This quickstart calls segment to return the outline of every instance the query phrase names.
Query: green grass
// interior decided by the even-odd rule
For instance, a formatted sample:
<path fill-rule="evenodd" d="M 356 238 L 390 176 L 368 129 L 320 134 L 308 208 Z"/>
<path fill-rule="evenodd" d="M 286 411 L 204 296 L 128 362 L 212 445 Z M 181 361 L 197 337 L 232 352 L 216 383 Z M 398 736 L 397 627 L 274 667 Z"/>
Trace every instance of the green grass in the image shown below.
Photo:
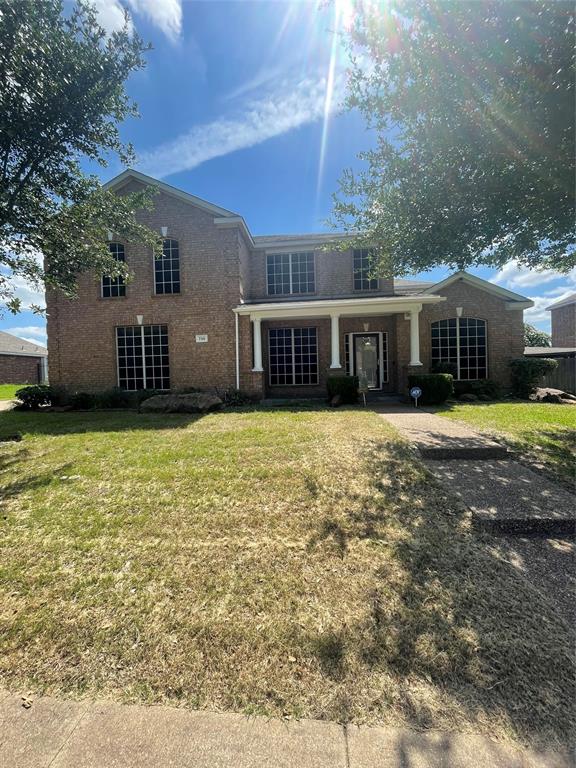
<path fill-rule="evenodd" d="M 13 399 L 17 390 L 26 385 L 24 384 L 0 384 L 0 400 L 9 400 Z"/>
<path fill-rule="evenodd" d="M 194 417 L 119 413 L 67 414 L 0 413 L 0 435 L 21 432 L 23 441 L 0 444 L 0 684 L 13 689 L 77 696 L 109 696 L 125 701 L 163 702 L 198 708 L 478 732 L 535 743 L 564 743 L 573 731 L 574 667 L 571 631 L 548 601 L 525 581 L 521 569 L 504 563 L 489 542 L 472 531 L 468 516 L 439 488 L 398 435 L 375 413 L 359 410 L 255 410 Z"/>
<path fill-rule="evenodd" d="M 529 459 L 540 464 L 560 478 L 571 483 L 576 480 L 576 406 L 528 402 L 502 402 L 504 403 L 468 404 L 459 404 L 450 406 L 438 413 L 443 416 L 464 421 L 472 426 L 504 437 L 513 449 L 523 454 Z"/>

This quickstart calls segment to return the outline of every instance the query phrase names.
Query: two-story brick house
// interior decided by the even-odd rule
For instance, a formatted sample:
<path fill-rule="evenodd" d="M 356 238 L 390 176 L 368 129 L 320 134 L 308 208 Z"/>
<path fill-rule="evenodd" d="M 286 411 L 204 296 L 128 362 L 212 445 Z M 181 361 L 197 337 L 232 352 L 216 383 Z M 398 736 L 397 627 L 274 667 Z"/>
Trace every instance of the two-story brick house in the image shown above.
<path fill-rule="evenodd" d="M 151 184 L 158 188 L 153 211 L 141 211 L 139 219 L 161 234 L 164 240 L 163 257 L 155 258 L 147 248 L 122 242 L 111 232 L 110 249 L 118 259 L 126 260 L 134 277 L 125 285 L 122 280 L 90 274 L 80 275 L 78 297 L 71 300 L 54 291 L 47 292 L 50 382 L 92 392 L 117 386 L 128 389 L 200 387 L 239 388 L 261 397 L 310 396 L 324 394 L 327 375 L 343 373 L 362 374 L 371 389 L 382 392 L 405 392 L 409 370 L 428 372 L 435 362 L 452 362 L 461 379 L 492 378 L 506 385 L 509 381 L 509 361 L 523 354 L 523 310 L 533 304 L 528 299 L 461 271 L 436 284 L 374 278 L 368 250 L 328 250 L 333 235 L 252 236 L 242 217 L 135 171 L 127 170 L 105 185 L 120 195 Z"/>

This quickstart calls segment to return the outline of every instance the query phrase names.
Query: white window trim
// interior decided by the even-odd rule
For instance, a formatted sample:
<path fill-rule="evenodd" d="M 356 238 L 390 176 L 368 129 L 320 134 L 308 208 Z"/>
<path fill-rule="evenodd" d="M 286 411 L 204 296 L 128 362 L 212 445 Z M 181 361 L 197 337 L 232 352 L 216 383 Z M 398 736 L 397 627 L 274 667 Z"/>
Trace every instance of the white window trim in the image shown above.
<path fill-rule="evenodd" d="M 274 297 L 293 295 L 300 295 L 304 296 L 308 295 L 312 295 L 316 293 L 316 253 L 313 251 L 293 251 L 295 252 L 283 253 L 266 253 L 266 261 L 265 265 L 266 269 L 266 295 Z M 293 287 L 292 264 L 292 259 L 293 255 L 300 255 L 303 254 L 312 254 L 314 289 L 313 291 L 300 292 L 302 291 L 294 292 Z M 270 285 L 268 277 L 268 257 L 277 257 L 279 256 L 288 256 L 289 276 L 289 293 L 270 293 Z"/>
<path fill-rule="evenodd" d="M 480 381 L 483 379 L 462 379 L 461 376 L 460 353 L 460 320 L 476 320 L 484 323 L 485 333 L 485 357 L 486 363 L 485 367 L 486 373 L 485 379 L 489 379 L 489 352 L 488 329 L 488 323 L 486 319 L 482 318 L 467 316 L 463 316 L 459 317 L 441 318 L 447 320 L 456 319 L 456 362 L 457 374 L 456 381 Z M 434 324 L 440 321 L 435 321 L 430 326 L 430 341 L 432 337 L 432 328 Z"/>
<path fill-rule="evenodd" d="M 120 367 L 118 337 L 118 328 L 131 327 L 129 326 L 114 326 L 116 354 L 116 361 L 117 383 L 118 388 L 122 389 L 120 381 Z M 145 325 L 140 326 L 141 332 L 140 336 L 141 340 L 143 377 L 144 389 L 146 389 L 146 356 L 144 332 Z M 168 328 L 168 323 L 153 323 L 150 325 L 164 325 Z M 128 392 L 136 392 L 140 390 L 122 390 Z M 162 389 L 161 391 L 169 392 L 171 389 Z M 168 354 L 169 366 L 170 364 L 170 354 Z"/>
<path fill-rule="evenodd" d="M 152 251 L 153 280 L 154 286 L 154 296 L 176 296 L 182 294 L 182 275 L 180 253 L 180 240 L 173 237 L 163 237 L 163 241 L 168 240 L 176 242 L 178 245 L 178 253 L 179 257 L 178 260 L 180 277 L 179 281 L 180 285 L 180 290 L 177 294 L 173 292 L 169 293 L 164 292 L 160 293 L 157 292 L 156 269 L 156 263 L 157 259 Z M 164 256 L 163 247 L 162 248 L 162 256 Z"/>
<path fill-rule="evenodd" d="M 299 326 L 297 327 L 276 329 L 274 328 L 268 329 L 268 383 L 271 388 L 284 387 L 303 387 L 318 386 L 320 381 L 319 372 L 318 328 L 315 326 Z M 296 384 L 295 381 L 296 376 L 294 346 L 294 331 L 301 328 L 314 328 L 316 332 L 316 380 L 305 384 Z M 291 334 L 292 366 L 292 377 L 293 383 L 287 384 L 272 384 L 272 377 L 271 354 L 271 343 L 270 330 L 290 330 Z"/>
<path fill-rule="evenodd" d="M 119 296 L 104 296 L 104 279 L 107 275 L 102 274 L 100 282 L 100 297 L 103 299 L 121 299 L 127 297 L 126 284 L 124 283 L 125 292 L 123 296 L 117 295 Z M 124 243 L 121 243 L 117 241 L 111 241 L 109 244 L 110 246 L 113 242 L 119 245 L 122 245 L 124 249 L 123 254 L 124 252 L 124 263 L 126 263 L 125 258 L 126 260 L 125 251 L 125 247 Z"/>

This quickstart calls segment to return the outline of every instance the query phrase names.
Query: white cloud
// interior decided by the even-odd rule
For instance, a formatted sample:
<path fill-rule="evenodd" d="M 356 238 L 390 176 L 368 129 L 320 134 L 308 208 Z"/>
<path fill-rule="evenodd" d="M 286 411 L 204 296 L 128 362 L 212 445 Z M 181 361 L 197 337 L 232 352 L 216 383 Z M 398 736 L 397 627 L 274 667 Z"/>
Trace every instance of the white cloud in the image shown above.
<path fill-rule="evenodd" d="M 182 25 L 182 7 L 181 0 L 126 0 L 133 13 L 142 15 L 148 18 L 154 26 L 158 27 L 168 38 L 174 41 L 180 36 Z M 120 0 L 91 0 L 97 11 L 99 24 L 109 33 L 119 30 L 124 26 L 124 6 Z M 128 25 L 132 28 L 131 20 Z"/>
<path fill-rule="evenodd" d="M 550 313 L 546 308 L 557 301 L 566 298 L 576 290 L 576 267 L 565 274 L 551 269 L 539 270 L 531 270 L 513 260 L 504 265 L 496 274 L 491 277 L 490 281 L 501 285 L 512 290 L 520 291 L 534 302 L 534 306 L 524 312 L 524 318 L 527 323 L 536 324 L 549 330 L 550 320 Z"/>
<path fill-rule="evenodd" d="M 128 0 L 128 4 L 135 13 L 139 13 L 146 17 L 166 35 L 170 39 L 174 41 L 180 36 L 182 25 L 182 7 L 181 0 Z"/>
<path fill-rule="evenodd" d="M 490 281 L 499 284 L 504 284 L 510 288 L 522 288 L 536 286 L 559 280 L 565 280 L 570 284 L 576 284 L 576 268 L 572 269 L 567 275 L 551 269 L 537 270 L 531 270 L 513 260 L 503 266 Z"/>
<path fill-rule="evenodd" d="M 20 338 L 22 338 L 37 344 L 41 344 L 45 345 L 47 337 L 47 333 L 45 325 L 43 326 L 35 325 L 37 326 L 21 326 L 5 328 L 3 329 L 4 331 Z"/>
<path fill-rule="evenodd" d="M 118 0 L 92 0 L 92 4 L 96 9 L 98 16 L 98 21 L 105 31 L 110 34 L 123 28 L 125 20 L 124 8 Z M 129 21 L 129 28 L 132 29 L 132 25 Z"/>
<path fill-rule="evenodd" d="M 191 169 L 209 160 L 242 149 L 249 148 L 294 129 L 322 118 L 325 106 L 326 90 L 326 81 L 325 77 L 313 78 L 307 77 L 295 82 L 285 80 L 278 84 L 276 91 L 251 101 L 242 112 L 233 117 L 223 117 L 207 124 L 196 126 L 186 133 L 177 138 L 141 155 L 138 166 L 145 173 L 162 178 L 178 172 Z M 336 90 L 340 90 L 343 81 L 338 80 Z M 336 97 L 332 102 L 336 106 L 340 100 Z"/>

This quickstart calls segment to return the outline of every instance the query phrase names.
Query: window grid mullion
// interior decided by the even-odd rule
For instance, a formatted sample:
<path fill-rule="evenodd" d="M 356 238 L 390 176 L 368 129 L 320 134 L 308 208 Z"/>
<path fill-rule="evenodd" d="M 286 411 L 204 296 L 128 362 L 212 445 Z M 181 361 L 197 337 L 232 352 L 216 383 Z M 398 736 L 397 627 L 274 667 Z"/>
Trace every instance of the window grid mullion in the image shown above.
<path fill-rule="evenodd" d="M 457 379 L 459 380 L 461 379 L 460 358 L 460 323 L 461 319 L 457 317 L 456 326 L 456 353 L 457 375 Z"/>
<path fill-rule="evenodd" d="M 291 252 L 288 256 L 289 272 L 289 291 L 292 296 L 293 293 L 293 286 L 292 265 L 292 255 Z"/>

